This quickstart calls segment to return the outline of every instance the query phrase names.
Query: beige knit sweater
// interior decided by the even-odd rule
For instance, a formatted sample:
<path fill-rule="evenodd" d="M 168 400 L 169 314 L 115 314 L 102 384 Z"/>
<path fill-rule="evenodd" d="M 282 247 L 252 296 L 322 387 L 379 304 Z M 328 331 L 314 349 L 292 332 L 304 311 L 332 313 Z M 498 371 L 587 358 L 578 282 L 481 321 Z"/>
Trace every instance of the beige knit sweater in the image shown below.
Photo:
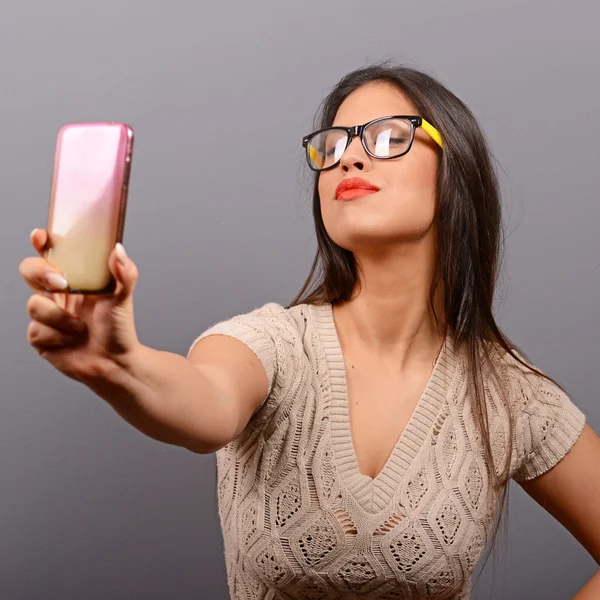
<path fill-rule="evenodd" d="M 470 599 L 471 576 L 488 540 L 494 511 L 488 499 L 489 484 L 480 437 L 475 427 L 464 359 L 456 352 L 451 335 L 447 338 L 424 392 L 382 471 L 374 480 L 360 473 L 351 438 L 344 363 L 330 305 L 301 305 L 288 309 L 273 303 L 213 326 L 196 340 L 216 333 L 238 338 L 255 352 L 266 370 L 270 391 L 242 434 L 217 453 L 219 513 L 222 527 L 229 588 L 232 599 L 285 599 L 322 600 L 366 598 L 385 600 L 416 599 Z M 510 476 L 517 481 L 533 478 L 550 469 L 567 453 L 582 431 L 586 417 L 561 390 L 507 357 L 499 362 L 502 383 L 507 384 L 516 421 Z M 485 387 L 496 464 L 503 465 L 509 423 L 501 406 L 497 386 L 490 378 Z"/>

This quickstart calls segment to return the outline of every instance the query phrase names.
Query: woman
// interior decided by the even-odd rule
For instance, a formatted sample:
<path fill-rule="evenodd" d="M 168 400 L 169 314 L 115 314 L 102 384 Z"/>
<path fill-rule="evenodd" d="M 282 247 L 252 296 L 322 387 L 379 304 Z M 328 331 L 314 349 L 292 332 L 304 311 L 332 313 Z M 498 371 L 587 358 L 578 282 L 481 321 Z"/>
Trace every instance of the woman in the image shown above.
<path fill-rule="evenodd" d="M 316 131 L 303 139 L 308 164 L 315 173 L 314 212 L 318 249 L 311 273 L 299 296 L 287 308 L 273 303 L 213 326 L 194 341 L 186 358 L 140 344 L 134 326 L 132 297 L 138 271 L 119 244 L 108 262 L 119 284 L 113 297 L 84 298 L 57 293 L 66 285 L 42 258 L 26 258 L 19 269 L 35 292 L 28 303 L 30 344 L 60 371 L 90 387 L 130 423 L 150 437 L 200 453 L 217 451 L 219 507 L 232 598 L 470 598 L 472 573 L 489 538 L 495 535 L 511 477 L 556 516 L 600 563 L 600 441 L 581 412 L 558 385 L 525 361 L 495 324 L 492 309 L 500 240 L 501 217 L 498 186 L 483 135 L 469 109 L 435 79 L 415 69 L 381 63 L 344 76 L 325 101 Z M 600 595 L 599 574 L 582 589 L 578 599 Z M 41 253 L 46 242 L 45 231 L 33 232 L 32 245 Z"/>

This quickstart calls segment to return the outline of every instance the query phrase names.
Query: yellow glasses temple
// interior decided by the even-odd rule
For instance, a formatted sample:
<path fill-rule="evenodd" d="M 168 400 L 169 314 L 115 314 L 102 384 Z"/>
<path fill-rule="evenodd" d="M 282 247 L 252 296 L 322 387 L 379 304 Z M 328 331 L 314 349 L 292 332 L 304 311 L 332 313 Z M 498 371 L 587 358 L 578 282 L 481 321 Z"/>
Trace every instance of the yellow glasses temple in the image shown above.
<path fill-rule="evenodd" d="M 424 119 L 422 117 L 422 122 L 421 126 L 432 138 L 442 149 L 443 147 L 442 139 L 440 132 L 432 125 Z"/>

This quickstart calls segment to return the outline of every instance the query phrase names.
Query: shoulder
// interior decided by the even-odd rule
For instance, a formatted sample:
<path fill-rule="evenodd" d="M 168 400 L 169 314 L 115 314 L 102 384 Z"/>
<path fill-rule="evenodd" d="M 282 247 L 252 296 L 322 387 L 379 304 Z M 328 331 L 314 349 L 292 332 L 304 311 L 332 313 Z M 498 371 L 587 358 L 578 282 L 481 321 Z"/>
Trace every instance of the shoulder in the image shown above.
<path fill-rule="evenodd" d="M 512 403 L 512 409 L 518 414 L 524 411 L 537 410 L 542 405 L 559 406 L 569 399 L 567 394 L 563 388 L 549 377 L 547 373 L 534 363 L 524 354 L 513 348 L 514 356 L 500 348 L 496 355 L 499 374 L 510 395 Z"/>
<path fill-rule="evenodd" d="M 287 365 L 292 366 L 299 362 L 304 351 L 304 333 L 311 316 L 311 305 L 301 304 L 287 308 L 276 302 L 269 302 L 250 310 L 215 322 L 194 339 L 188 351 L 188 357 L 195 345 L 202 339 L 212 335 L 222 335 L 235 338 L 247 345 L 259 358 L 267 373 L 270 390 L 278 373 L 288 372 Z"/>
<path fill-rule="evenodd" d="M 310 305 L 303 304 L 287 307 L 275 302 L 269 302 L 246 313 L 237 315 L 228 320 L 232 325 L 237 325 L 256 328 L 262 330 L 272 336 L 274 340 L 291 343 L 300 341 L 310 315 Z"/>
<path fill-rule="evenodd" d="M 290 349 L 297 347 L 301 339 L 302 330 L 305 325 L 304 313 L 307 309 L 306 304 L 287 308 L 276 302 L 269 302 L 246 312 L 218 320 L 212 324 L 193 340 L 189 353 L 195 344 L 204 338 L 213 335 L 224 335 L 236 338 L 245 343 L 256 351 L 260 348 L 266 346 L 273 350 L 277 347 L 281 350 L 284 346 Z"/>
<path fill-rule="evenodd" d="M 319 305 L 299 304 L 287 307 L 275 302 L 269 302 L 261 306 L 245 313 L 239 314 L 221 322 L 230 326 L 237 326 L 252 327 L 269 331 L 272 335 L 282 336 L 284 340 L 300 340 L 309 325 L 323 313 L 324 307 Z"/>
<path fill-rule="evenodd" d="M 518 461 L 515 466 L 514 479 L 519 481 L 536 477 L 555 465 L 568 452 L 580 435 L 587 418 L 564 388 L 547 376 L 545 372 L 535 365 L 520 352 L 515 351 L 516 358 L 505 352 L 500 353 L 500 373 L 511 404 L 511 411 L 515 426 L 517 455 Z"/>
<path fill-rule="evenodd" d="M 306 310 L 306 305 L 300 305 L 287 308 L 276 302 L 269 302 L 245 312 L 240 313 L 215 322 L 202 334 L 203 336 L 211 332 L 216 333 L 217 330 L 234 330 L 240 328 L 247 329 L 270 330 L 284 335 L 287 333 L 292 334 L 300 328 L 302 309 Z"/>

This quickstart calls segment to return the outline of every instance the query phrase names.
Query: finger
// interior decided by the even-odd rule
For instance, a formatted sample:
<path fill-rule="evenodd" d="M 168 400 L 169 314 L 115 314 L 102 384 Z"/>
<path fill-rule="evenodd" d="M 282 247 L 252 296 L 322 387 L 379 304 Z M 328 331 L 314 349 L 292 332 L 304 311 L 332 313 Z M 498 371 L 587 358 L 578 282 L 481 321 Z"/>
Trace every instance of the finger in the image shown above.
<path fill-rule="evenodd" d="M 29 298 L 26 308 L 31 319 L 41 324 L 50 328 L 59 330 L 65 334 L 74 335 L 81 335 L 86 329 L 85 323 L 73 315 L 56 304 L 52 299 L 40 294 L 34 294 Z"/>
<path fill-rule="evenodd" d="M 86 296 L 86 294 L 70 293 L 68 294 L 54 294 L 54 299 L 57 304 L 73 315 L 80 317 L 82 314 Z"/>
<path fill-rule="evenodd" d="M 35 250 L 41 255 L 44 253 L 48 239 L 48 235 L 46 229 L 34 228 L 30 234 L 30 241 Z"/>
<path fill-rule="evenodd" d="M 49 349 L 54 349 L 73 345 L 81 339 L 77 336 L 70 335 L 36 321 L 31 321 L 27 330 L 27 339 L 30 345 L 34 347 L 39 352 Z"/>
<path fill-rule="evenodd" d="M 109 268 L 116 280 L 117 284 L 115 295 L 124 299 L 130 297 L 133 293 L 139 274 L 137 267 L 133 261 L 128 257 L 122 244 L 117 244 L 109 257 Z"/>
<path fill-rule="evenodd" d="M 30 240 L 35 250 L 46 260 L 45 252 L 46 253 L 49 237 L 47 230 L 36 228 L 30 232 Z M 50 295 L 58 305 L 64 308 L 68 306 L 69 296 L 73 296 L 73 294 L 57 293 L 50 294 Z M 49 285 L 42 284 L 46 286 L 42 289 L 49 290 L 56 289 L 55 285 Z M 63 289 L 64 284 L 64 280 L 59 280 L 60 284 L 59 289 Z M 51 267 L 50 266 L 51 272 L 58 272 Z M 37 289 L 39 290 L 39 285 Z"/>
<path fill-rule="evenodd" d="M 40 257 L 27 257 L 19 264 L 19 272 L 27 284 L 36 291 L 59 291 L 64 290 L 69 286 L 65 278 L 44 259 Z"/>

